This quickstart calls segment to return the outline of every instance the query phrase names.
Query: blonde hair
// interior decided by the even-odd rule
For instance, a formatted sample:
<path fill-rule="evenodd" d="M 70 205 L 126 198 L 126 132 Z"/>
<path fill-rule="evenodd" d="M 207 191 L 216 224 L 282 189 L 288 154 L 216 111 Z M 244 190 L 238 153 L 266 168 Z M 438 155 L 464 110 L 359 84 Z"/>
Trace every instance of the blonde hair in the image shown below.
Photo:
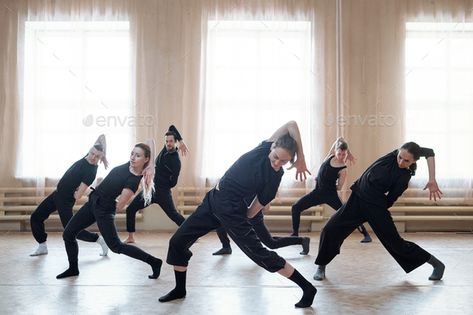
<path fill-rule="evenodd" d="M 155 188 L 152 180 L 150 184 L 146 183 L 144 176 L 143 176 L 141 180 L 141 185 L 143 189 L 142 195 L 145 202 L 145 206 L 147 206 L 151 203 L 153 194 L 155 192 Z M 146 144 L 142 143 L 139 143 L 135 145 L 135 149 L 137 147 L 143 150 L 144 152 L 144 156 L 150 159 L 151 153 L 151 151 L 150 147 Z M 152 160 L 150 160 L 144 164 L 143 169 L 144 169 L 148 166 L 151 161 Z"/>

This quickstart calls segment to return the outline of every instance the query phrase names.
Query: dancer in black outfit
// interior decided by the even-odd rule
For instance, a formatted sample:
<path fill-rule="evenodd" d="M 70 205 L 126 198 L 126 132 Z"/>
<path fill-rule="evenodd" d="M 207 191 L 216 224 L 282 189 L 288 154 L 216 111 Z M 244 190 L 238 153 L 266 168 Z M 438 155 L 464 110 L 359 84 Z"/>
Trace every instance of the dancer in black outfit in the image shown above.
<path fill-rule="evenodd" d="M 99 229 L 104 238 L 107 245 L 113 252 L 123 254 L 147 263 L 152 267 L 152 273 L 149 277 L 155 279 L 159 277 L 162 261 L 145 252 L 137 247 L 123 243 L 119 239 L 115 225 L 114 220 L 116 210 L 120 211 L 132 197 L 138 188 L 141 180 L 143 184 L 144 196 L 146 202 L 150 202 L 153 188 L 152 181 L 154 174 L 154 166 L 148 161 L 152 160 L 154 152 L 152 151 L 153 145 L 149 146 L 140 142 L 134 148 L 130 157 L 130 161 L 113 169 L 105 178 L 101 184 L 89 195 L 89 200 L 70 221 L 66 227 L 63 236 L 65 242 L 69 265 L 68 269 L 56 277 L 58 279 L 79 275 L 78 262 L 78 245 L 76 239 L 79 232 L 96 222 Z M 119 196 L 118 203 L 115 199 Z"/>
<path fill-rule="evenodd" d="M 58 212 L 63 227 L 66 227 L 73 215 L 73 207 L 76 201 L 82 197 L 86 190 L 93 182 L 96 176 L 99 160 L 107 169 L 108 165 L 106 157 L 106 140 L 104 135 L 100 135 L 86 156 L 73 164 L 66 172 L 58 182 L 56 190 L 53 192 L 44 200 L 40 204 L 32 214 L 30 220 L 32 234 L 39 245 L 37 248 L 30 256 L 46 255 L 48 253 L 46 241 L 48 236 L 45 230 L 44 222 L 54 211 Z M 96 242 L 100 244 L 102 248 L 102 256 L 107 255 L 108 249 L 103 238 L 96 233 L 92 233 L 86 230 L 82 230 L 77 236 L 78 239 L 89 242 Z"/>
<path fill-rule="evenodd" d="M 275 196 L 279 186 L 283 172 L 282 166 L 295 158 L 297 151 L 297 159 L 293 165 L 297 170 L 296 178 L 305 179 L 307 172 L 299 130 L 296 123 L 292 121 L 278 129 L 268 141 L 264 141 L 254 149 L 240 157 L 228 170 L 220 180 L 216 187 L 207 193 L 202 203 L 195 211 L 178 229 L 170 240 L 167 258 L 167 262 L 174 266 L 176 283 L 176 287 L 167 294 L 158 299 L 161 303 L 185 297 L 186 293 L 186 274 L 188 263 L 192 255 L 189 249 L 198 238 L 219 227 L 223 226 L 233 240 L 247 256 L 260 266 L 271 272 L 277 272 L 299 285 L 303 291 L 303 295 L 300 301 L 294 305 L 298 307 L 309 307 L 313 302 L 316 292 L 315 287 L 287 262 L 275 253 L 266 249 L 261 243 L 248 220 L 254 217 L 262 210 L 269 207 L 269 203 Z M 244 200 L 254 200 L 248 208 Z"/>
<path fill-rule="evenodd" d="M 325 226 L 320 237 L 319 251 L 315 263 L 319 266 L 314 276 L 314 280 L 323 280 L 325 276 L 325 266 L 340 252 L 340 248 L 345 238 L 358 226 L 364 222 L 368 222 L 383 245 L 403 269 L 406 274 L 427 262 L 434 268 L 429 280 L 441 280 L 445 267 L 438 259 L 414 243 L 404 240 L 397 231 L 390 213 L 388 209 L 407 188 L 416 166 L 415 162 L 422 156 L 426 157 L 429 173 L 429 180 L 424 189 L 429 189 L 431 198 L 440 199 L 442 194 L 435 179 L 435 164 L 434 153 L 432 149 L 422 148 L 413 142 L 407 142 L 399 149 L 380 158 L 371 165 L 351 187 L 352 193 L 348 200 L 330 219 Z"/>
<path fill-rule="evenodd" d="M 292 207 L 292 215 L 293 235 L 298 237 L 301 213 L 310 207 L 326 203 L 336 211 L 342 206 L 342 202 L 339 197 L 337 191 L 341 190 L 345 182 L 347 173 L 346 168 L 346 162 L 347 160 L 353 163 L 355 159 L 349 150 L 347 142 L 341 136 L 333 144 L 325 160 L 320 167 L 316 180 L 316 186 L 313 191 L 299 199 Z M 365 236 L 360 242 L 367 243 L 373 241 L 365 228 L 362 224 L 356 228 Z"/>
<path fill-rule="evenodd" d="M 155 191 L 152 198 L 151 204 L 156 203 L 161 207 L 169 218 L 179 226 L 180 226 L 185 219 L 177 210 L 173 202 L 171 190 L 177 183 L 181 167 L 181 162 L 178 153 L 179 150 L 184 157 L 189 152 L 179 132 L 174 125 L 171 125 L 165 135 L 165 144 L 155 161 L 155 175 L 154 179 Z M 136 230 L 135 228 L 136 212 L 150 205 L 145 205 L 141 192 L 135 197 L 126 210 L 126 214 L 127 230 L 129 234 L 125 242 L 128 243 L 135 243 L 134 235 Z M 176 147 L 179 142 L 179 148 Z"/>
<path fill-rule="evenodd" d="M 302 237 L 294 236 L 284 237 L 272 236 L 270 232 L 266 226 L 264 222 L 264 217 L 263 210 L 253 218 L 249 219 L 249 222 L 252 226 L 256 234 L 262 243 L 267 247 L 271 249 L 276 249 L 289 246 L 296 245 L 302 245 L 302 251 L 299 253 L 302 255 L 308 255 L 310 248 L 310 237 Z M 217 234 L 222 244 L 222 248 L 217 251 L 212 254 L 214 255 L 227 255 L 232 253 L 230 242 L 228 235 L 223 227 L 217 228 Z"/>

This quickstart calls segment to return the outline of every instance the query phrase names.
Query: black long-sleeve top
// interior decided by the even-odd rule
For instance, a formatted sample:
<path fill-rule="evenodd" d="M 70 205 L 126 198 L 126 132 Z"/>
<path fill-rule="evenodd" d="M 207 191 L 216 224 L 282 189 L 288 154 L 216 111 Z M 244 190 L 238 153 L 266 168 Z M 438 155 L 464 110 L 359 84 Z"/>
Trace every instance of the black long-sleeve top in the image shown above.
<path fill-rule="evenodd" d="M 395 150 L 390 153 L 376 160 L 361 176 L 351 187 L 352 191 L 363 200 L 381 207 L 390 208 L 398 198 L 407 189 L 409 181 L 412 175 L 410 169 L 403 169 L 399 167 L 397 162 L 398 150 Z M 421 148 L 421 152 L 420 156 L 427 158 L 435 155 L 433 150 L 428 148 Z"/>
<path fill-rule="evenodd" d="M 251 202 L 256 195 L 260 203 L 264 206 L 274 199 L 284 172 L 282 166 L 279 171 L 275 171 L 271 166 L 270 160 L 268 156 L 271 150 L 272 142 L 264 141 L 254 149 L 241 156 L 226 172 L 219 182 L 219 190 L 233 200 L 242 200 L 246 203 Z"/>
<path fill-rule="evenodd" d="M 161 190 L 166 189 L 164 190 L 170 189 L 176 186 L 180 172 L 181 168 L 181 163 L 178 152 L 177 150 L 168 151 L 165 145 L 158 155 L 155 161 L 155 172 L 154 181 L 156 190 L 161 189 Z M 177 129 L 173 124 L 168 129 L 168 131 L 172 131 L 176 136 L 176 141 L 181 141 L 182 137 Z"/>

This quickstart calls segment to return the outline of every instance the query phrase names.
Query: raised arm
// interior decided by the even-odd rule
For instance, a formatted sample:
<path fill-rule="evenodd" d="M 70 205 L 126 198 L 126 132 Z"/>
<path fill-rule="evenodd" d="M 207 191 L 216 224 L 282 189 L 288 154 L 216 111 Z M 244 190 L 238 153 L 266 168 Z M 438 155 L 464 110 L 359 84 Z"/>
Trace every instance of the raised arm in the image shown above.
<path fill-rule="evenodd" d="M 106 156 L 106 138 L 104 134 L 101 134 L 97 139 L 94 144 L 94 146 L 96 145 L 100 145 L 102 148 L 102 156 L 100 159 L 101 161 L 104 165 L 105 169 L 107 169 L 109 164 L 107 159 Z"/>
<path fill-rule="evenodd" d="M 290 121 L 285 124 L 276 130 L 274 134 L 267 140 L 271 141 L 275 141 L 283 135 L 288 134 L 294 139 L 297 145 L 297 151 L 296 155 L 297 155 L 296 159 L 294 163 L 290 168 L 295 167 L 297 171 L 296 174 L 296 179 L 300 179 L 302 181 L 307 178 L 306 173 L 311 174 L 308 170 L 306 165 L 303 148 L 302 142 L 298 126 L 295 121 Z"/>
<path fill-rule="evenodd" d="M 346 140 L 342 137 L 338 137 L 334 142 L 331 147 L 327 155 L 324 160 L 325 162 L 330 156 L 335 155 L 336 148 L 338 143 L 339 142 L 341 141 L 346 143 Z M 347 156 L 344 162 L 348 161 L 350 164 L 354 164 L 356 161 L 356 159 L 349 149 L 347 149 Z"/>
<path fill-rule="evenodd" d="M 180 152 L 182 156 L 186 156 L 189 152 L 189 150 L 181 135 L 177 129 L 174 125 L 171 125 L 167 130 L 172 132 L 176 135 L 176 139 L 178 142 L 178 147 Z"/>

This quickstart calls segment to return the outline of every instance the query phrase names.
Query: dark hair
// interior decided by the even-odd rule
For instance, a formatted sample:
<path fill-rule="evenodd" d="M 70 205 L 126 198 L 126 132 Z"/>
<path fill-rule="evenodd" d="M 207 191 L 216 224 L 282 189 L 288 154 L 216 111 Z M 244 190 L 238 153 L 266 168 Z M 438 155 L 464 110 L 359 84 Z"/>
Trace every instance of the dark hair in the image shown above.
<path fill-rule="evenodd" d="M 290 153 L 291 157 L 290 163 L 294 163 L 295 155 L 298 149 L 296 141 L 288 134 L 286 134 L 278 138 L 274 143 L 274 148 L 280 147 L 286 150 Z"/>
<path fill-rule="evenodd" d="M 150 158 L 151 154 L 151 150 L 149 146 L 147 144 L 143 143 L 139 143 L 135 145 L 135 148 L 141 148 L 144 152 L 145 157 Z M 150 162 L 150 159 L 146 164 L 145 162 L 144 168 L 146 168 Z"/>
<path fill-rule="evenodd" d="M 101 144 L 94 144 L 93 148 L 94 148 L 99 151 L 102 152 L 104 151 L 103 145 Z"/>
<path fill-rule="evenodd" d="M 415 161 L 419 160 L 420 156 L 420 147 L 417 143 L 413 142 L 407 142 L 401 146 L 401 149 L 405 149 L 406 150 L 411 154 L 412 154 Z"/>
<path fill-rule="evenodd" d="M 348 144 L 345 140 L 341 139 L 338 139 L 335 146 L 335 150 L 338 150 L 339 149 L 343 151 L 348 150 Z"/>
<path fill-rule="evenodd" d="M 172 131 L 167 131 L 165 134 L 165 136 L 173 136 L 175 142 L 176 140 L 177 142 L 177 135 Z"/>

